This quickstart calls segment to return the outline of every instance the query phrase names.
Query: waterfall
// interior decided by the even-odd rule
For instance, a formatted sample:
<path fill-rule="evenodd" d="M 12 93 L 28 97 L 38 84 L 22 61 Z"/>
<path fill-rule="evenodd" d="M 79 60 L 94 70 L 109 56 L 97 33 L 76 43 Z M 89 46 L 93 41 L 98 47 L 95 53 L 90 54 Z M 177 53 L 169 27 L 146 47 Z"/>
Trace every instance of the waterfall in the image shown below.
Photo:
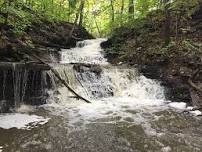
<path fill-rule="evenodd" d="M 136 151 L 174 151 L 178 150 L 193 151 L 201 151 L 201 119 L 189 116 L 182 112 L 187 109 L 185 103 L 177 103 L 166 101 L 164 93 L 164 89 L 158 81 L 147 78 L 140 73 L 136 67 L 124 65 L 113 66 L 102 57 L 104 53 L 100 47 L 100 43 L 105 40 L 101 39 L 95 40 L 86 40 L 78 43 L 76 48 L 64 50 L 61 53 L 59 63 L 55 62 L 49 65 L 52 69 L 40 69 L 35 66 L 30 68 L 16 64 L 11 65 L 10 69 L 0 70 L 0 99 L 0 112 L 2 112 L 2 108 L 8 103 L 13 107 L 22 104 L 40 104 L 40 107 L 25 105 L 21 105 L 14 113 L 4 114 L 0 114 L 0 131 L 1 135 L 0 150 L 7 151 L 30 151 L 31 148 L 35 151 L 105 151 L 109 152 Z M 82 100 L 78 100 L 64 85 L 64 81 L 77 93 L 83 97 L 91 101 L 91 103 L 87 103 Z M 201 111 L 193 111 L 189 114 L 196 115 L 201 114 Z M 40 101 L 40 97 L 45 97 L 46 104 L 42 105 L 44 102 Z M 174 108 L 177 108 L 176 112 Z"/>
<path fill-rule="evenodd" d="M 114 66 L 109 63 L 104 59 L 103 55 L 103 51 L 100 47 L 101 42 L 105 41 L 105 39 L 96 39 L 94 40 L 86 40 L 78 43 L 76 48 L 66 50 L 62 50 L 60 57 L 60 64 L 51 65 L 57 72 L 63 80 L 64 80 L 78 93 L 88 99 L 95 102 L 100 102 L 100 100 L 107 100 L 113 98 L 113 99 L 134 100 L 139 104 L 153 105 L 154 104 L 162 104 L 165 100 L 164 92 L 164 88 L 157 81 L 148 79 L 139 73 L 137 69 L 133 67 L 124 66 Z M 72 94 L 67 91 L 49 70 L 48 74 L 50 78 L 51 82 L 57 90 L 57 103 L 59 99 L 61 103 L 67 103 L 72 101 Z"/>
<path fill-rule="evenodd" d="M 101 41 L 102 43 L 106 39 L 96 39 L 94 40 L 87 40 L 78 42 L 76 48 L 68 49 L 64 49 L 60 52 L 59 63 L 55 62 L 49 64 L 57 73 L 60 77 L 80 95 L 85 98 L 94 102 L 100 102 L 100 100 L 107 100 L 111 98 L 116 99 L 130 100 L 134 98 L 137 102 L 141 101 L 141 104 L 153 104 L 153 103 L 165 100 L 163 87 L 161 87 L 159 83 L 153 80 L 148 79 L 141 75 L 136 68 L 124 66 L 114 66 L 107 62 L 103 55 L 104 53 L 100 46 Z M 75 96 L 66 89 L 50 70 L 41 70 L 37 68 L 28 68 L 22 63 L 11 63 L 8 69 L 1 70 L 1 82 L 0 84 L 2 89 L 0 98 L 1 102 L 0 107 L 2 108 L 5 103 L 11 107 L 17 108 L 22 104 L 40 105 L 46 102 L 45 98 L 47 93 L 46 91 L 52 89 L 54 93 L 54 100 L 51 96 L 52 101 L 56 100 L 58 102 L 63 103 L 67 103 L 71 101 L 75 101 Z M 50 54 L 51 58 L 54 59 L 54 55 Z M 47 101 L 50 102 L 50 96 Z"/>
<path fill-rule="evenodd" d="M 1 65 L 0 76 L 0 112 L 6 112 L 11 111 L 8 109 L 18 108 L 23 104 L 27 104 L 36 105 L 45 103 L 45 99 L 46 89 L 48 89 L 48 85 L 49 85 L 46 79 L 47 75 L 46 71 L 41 70 L 37 69 L 29 68 L 22 63 L 11 63 L 7 62 L 9 63 L 4 63 Z"/>

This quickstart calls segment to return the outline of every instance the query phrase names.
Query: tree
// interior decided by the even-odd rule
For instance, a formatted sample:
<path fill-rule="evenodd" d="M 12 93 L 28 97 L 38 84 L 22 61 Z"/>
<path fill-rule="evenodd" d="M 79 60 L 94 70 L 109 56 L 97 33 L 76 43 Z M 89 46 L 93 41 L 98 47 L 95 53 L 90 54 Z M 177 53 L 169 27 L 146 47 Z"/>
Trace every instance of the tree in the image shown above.
<path fill-rule="evenodd" d="M 79 26 L 82 26 L 83 22 L 83 17 L 84 11 L 85 1 L 83 0 L 81 0 L 80 13 Z"/>
<path fill-rule="evenodd" d="M 113 23 L 115 19 L 114 10 L 114 0 L 110 0 L 111 12 L 111 20 Z"/>
<path fill-rule="evenodd" d="M 121 13 L 120 11 L 121 15 L 123 15 L 125 3 L 125 0 L 122 0 L 121 5 Z"/>
<path fill-rule="evenodd" d="M 134 18 L 134 0 L 129 0 L 128 12 L 129 16 L 128 14 L 129 17 L 129 21 L 130 20 Z"/>
<path fill-rule="evenodd" d="M 170 42 L 171 40 L 170 36 L 171 28 L 170 30 L 171 26 L 170 28 L 171 24 L 171 15 L 169 7 L 170 9 L 170 0 L 162 0 L 162 4 L 164 8 L 165 16 L 164 31 L 164 45 L 167 46 Z"/>
<path fill-rule="evenodd" d="M 11 5 L 13 1 L 14 0 L 9 0 L 6 2 L 5 0 L 6 11 L 4 24 L 7 25 L 8 24 L 9 12 Z"/>

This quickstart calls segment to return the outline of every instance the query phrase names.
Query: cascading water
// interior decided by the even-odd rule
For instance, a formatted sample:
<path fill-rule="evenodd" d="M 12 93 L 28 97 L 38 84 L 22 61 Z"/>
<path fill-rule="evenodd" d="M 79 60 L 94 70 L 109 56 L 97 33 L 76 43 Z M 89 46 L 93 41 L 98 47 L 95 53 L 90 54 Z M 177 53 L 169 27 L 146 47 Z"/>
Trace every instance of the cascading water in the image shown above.
<path fill-rule="evenodd" d="M 108 64 L 107 61 L 101 53 L 102 53 L 102 48 L 101 50 L 100 43 L 106 40 L 104 39 L 97 39 L 93 40 L 88 40 L 82 41 L 77 43 L 77 47 L 69 50 L 62 50 L 61 55 L 61 59 L 60 63 L 81 63 L 98 64 Z"/>
<path fill-rule="evenodd" d="M 45 90 L 47 87 L 47 80 L 46 82 L 47 73 L 44 71 L 28 69 L 26 67 L 23 63 L 3 63 L 8 66 L 7 67 L 7 69 L 5 65 L 0 71 L 0 113 L 4 112 L 13 111 L 17 108 L 18 108 L 23 104 L 29 104 L 34 105 L 41 104 L 45 102 L 45 98 L 43 97 L 45 94 Z M 42 98 L 44 98 L 44 101 L 42 101 Z M 41 97 L 41 100 L 38 98 Z"/>
<path fill-rule="evenodd" d="M 11 151 L 23 151 L 27 152 L 32 151 L 62 152 L 65 151 L 76 152 L 80 151 L 85 152 L 136 152 L 151 151 L 160 152 L 183 151 L 188 152 L 193 151 L 200 152 L 202 149 L 202 127 L 201 119 L 181 113 L 186 107 L 186 103 L 171 103 L 165 99 L 164 93 L 164 89 L 160 84 L 160 82 L 146 78 L 133 67 L 128 67 L 123 65 L 117 66 L 110 65 L 104 57 L 100 44 L 105 39 L 98 39 L 94 40 L 86 40 L 78 43 L 76 48 L 66 50 L 62 50 L 59 64 L 50 64 L 59 75 L 66 82 L 80 95 L 90 100 L 92 103 L 88 104 L 81 100 L 77 100 L 75 96 L 59 81 L 51 71 L 45 72 L 43 74 L 45 84 L 50 82 L 53 88 L 49 90 L 49 97 L 47 100 L 47 104 L 37 108 L 37 109 L 24 106 L 17 110 L 23 114 L 8 115 L 0 117 L 0 133 L 5 139 L 0 140 L 0 150 Z M 9 129 L 15 127 L 22 130 L 13 135 L 12 129 L 5 132 L 5 129 Z M 28 113 L 35 114 L 27 116 L 23 113 Z M 6 137 L 8 132 L 11 138 Z M 178 107 L 178 109 L 173 109 L 170 107 Z M 6 126 L 5 122 L 10 124 Z M 36 74 L 33 79 L 39 74 Z"/>
<path fill-rule="evenodd" d="M 108 63 L 103 57 L 103 53 L 100 47 L 100 43 L 104 41 L 104 39 L 98 39 L 94 40 L 88 40 L 77 43 L 77 47 L 69 50 L 62 50 L 61 55 L 60 65 L 56 65 L 52 66 L 58 73 L 62 79 L 66 81 L 69 85 L 73 87 L 76 92 L 88 99 L 93 103 L 91 104 L 86 104 L 71 97 L 74 96 L 64 87 L 60 86 L 57 90 L 58 94 L 51 97 L 48 102 L 53 104 L 53 107 L 57 107 L 61 105 L 62 109 L 57 112 L 62 113 L 67 110 L 69 113 L 69 119 L 71 116 L 74 123 L 79 123 L 83 120 L 85 120 L 84 123 L 89 122 L 96 121 L 96 119 L 110 118 L 110 119 L 116 116 L 121 118 L 120 121 L 124 120 L 129 116 L 131 116 L 131 113 L 126 111 L 133 111 L 135 110 L 151 108 L 150 112 L 151 111 L 164 105 L 168 102 L 165 99 L 164 92 L 164 88 L 157 81 L 148 79 L 139 73 L 137 69 L 131 67 L 123 66 L 113 66 Z M 49 72 L 50 77 L 52 77 L 52 84 L 58 84 L 58 80 L 54 78 L 54 75 Z M 57 101 L 56 106 L 55 101 Z"/>
<path fill-rule="evenodd" d="M 70 84 L 77 91 L 82 95 L 88 98 L 94 99 L 98 99 L 110 97 L 118 98 L 124 97 L 128 97 L 143 100 L 142 103 L 146 100 L 155 100 L 159 100 L 163 101 L 165 100 L 163 88 L 159 83 L 153 80 L 148 79 L 143 76 L 134 68 L 130 68 L 122 66 L 113 66 L 108 63 L 104 58 L 102 54 L 102 50 L 100 47 L 100 43 L 104 41 L 104 39 L 98 39 L 94 40 L 88 40 L 77 43 L 77 47 L 69 50 L 63 50 L 61 53 L 61 61 L 62 65 L 54 65 L 53 68 L 58 72 L 60 76 Z M 56 79 L 52 78 L 53 82 Z M 56 82 L 52 83 L 56 85 Z M 51 77 L 54 77 L 53 74 Z"/>

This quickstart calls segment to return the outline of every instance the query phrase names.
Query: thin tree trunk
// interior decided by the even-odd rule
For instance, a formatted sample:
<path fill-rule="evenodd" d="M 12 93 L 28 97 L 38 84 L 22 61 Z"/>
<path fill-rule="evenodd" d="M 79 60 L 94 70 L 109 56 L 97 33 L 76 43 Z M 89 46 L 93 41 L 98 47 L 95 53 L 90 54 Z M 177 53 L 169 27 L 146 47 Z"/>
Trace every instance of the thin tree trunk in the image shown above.
<path fill-rule="evenodd" d="M 82 9 L 82 3 L 80 3 L 80 5 L 79 9 L 76 14 L 76 19 L 75 17 L 74 23 L 72 29 L 69 34 L 67 40 L 67 42 L 71 39 L 76 26 L 78 21 L 80 12 Z"/>
<path fill-rule="evenodd" d="M 115 19 L 114 10 L 114 0 L 110 0 L 111 8 L 111 20 L 113 23 Z"/>
<path fill-rule="evenodd" d="M 68 36 L 68 41 L 72 36 L 74 31 L 79 18 L 79 12 L 77 12 L 76 17 L 74 21 L 73 27 L 72 28 Z"/>
<path fill-rule="evenodd" d="M 181 13 L 177 14 L 176 19 L 176 41 L 178 45 L 179 37 L 179 28 L 181 24 L 181 18 L 183 14 L 180 10 L 180 12 Z"/>
<path fill-rule="evenodd" d="M 178 43 L 178 25 L 179 27 L 178 22 L 179 24 L 179 18 L 177 13 L 176 20 L 176 36 L 175 37 L 177 45 Z"/>
<path fill-rule="evenodd" d="M 97 23 L 95 15 L 94 14 L 94 19 L 96 26 L 96 27 L 98 31 L 99 37 L 101 37 L 101 32 L 99 27 Z"/>
<path fill-rule="evenodd" d="M 129 0 L 128 15 L 129 13 L 129 19 L 130 21 L 132 17 L 133 20 L 134 16 L 134 0 Z"/>
<path fill-rule="evenodd" d="M 51 0 L 51 12 L 54 13 L 54 0 Z"/>
<path fill-rule="evenodd" d="M 164 43 L 166 47 L 170 42 L 171 41 L 170 36 L 170 32 L 171 20 L 171 16 L 169 8 L 170 6 L 169 2 L 168 4 L 169 0 L 164 0 L 165 15 L 165 19 L 164 30 Z"/>
<path fill-rule="evenodd" d="M 121 12 L 120 10 L 121 18 L 121 27 L 123 24 L 123 16 L 125 4 L 125 0 L 122 0 L 121 7 Z"/>
<path fill-rule="evenodd" d="M 125 0 L 122 0 L 121 7 L 121 15 L 123 15 L 125 3 Z"/>
<path fill-rule="evenodd" d="M 8 24 L 9 12 L 7 9 L 7 14 L 6 12 L 4 24 L 7 25 Z M 9 3 L 5 2 L 7 8 L 11 6 L 11 4 L 12 0 L 8 0 L 8 2 Z"/>
<path fill-rule="evenodd" d="M 69 0 L 68 3 L 69 1 L 68 6 L 68 18 L 67 16 L 68 20 L 67 18 L 68 22 L 70 22 L 71 12 L 71 8 Z"/>
<path fill-rule="evenodd" d="M 80 13 L 79 26 L 82 26 L 83 22 L 83 15 L 84 11 L 85 1 L 83 0 L 81 0 L 81 5 L 80 10 L 81 8 Z"/>

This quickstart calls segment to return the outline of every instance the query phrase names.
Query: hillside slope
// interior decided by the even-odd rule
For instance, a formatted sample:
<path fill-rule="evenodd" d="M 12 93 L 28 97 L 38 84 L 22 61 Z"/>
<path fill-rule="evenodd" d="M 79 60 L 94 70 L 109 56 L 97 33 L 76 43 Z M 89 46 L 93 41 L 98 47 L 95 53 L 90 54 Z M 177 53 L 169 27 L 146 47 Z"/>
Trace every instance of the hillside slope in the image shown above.
<path fill-rule="evenodd" d="M 102 46 L 105 50 L 106 56 L 112 64 L 128 64 L 132 66 L 137 65 L 142 73 L 146 76 L 153 79 L 157 79 L 162 81 L 162 85 L 166 86 L 166 92 L 169 100 L 181 102 L 187 102 L 190 104 L 201 107 L 202 105 L 202 32 L 202 3 L 200 3 L 200 8 L 191 16 L 193 17 L 186 20 L 181 20 L 180 24 L 176 27 L 176 17 L 171 15 L 171 24 L 170 41 L 169 45 L 165 45 L 164 36 L 164 28 L 165 20 L 163 12 L 159 9 L 148 14 L 146 18 L 137 19 L 131 28 L 125 27 L 118 28 L 107 42 L 103 43 Z"/>

